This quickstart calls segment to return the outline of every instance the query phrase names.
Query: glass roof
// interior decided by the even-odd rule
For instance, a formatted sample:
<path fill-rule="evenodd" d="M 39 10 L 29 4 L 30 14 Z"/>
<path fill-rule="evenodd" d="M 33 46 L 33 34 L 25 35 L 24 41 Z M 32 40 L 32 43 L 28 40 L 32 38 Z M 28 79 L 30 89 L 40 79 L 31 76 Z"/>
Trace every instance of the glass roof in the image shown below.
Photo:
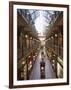
<path fill-rule="evenodd" d="M 55 11 L 56 12 L 58 11 L 48 10 L 44 10 L 30 9 L 19 9 L 23 14 L 23 16 L 24 14 L 27 20 L 28 20 L 30 24 L 34 25 L 38 34 L 38 35 L 43 36 L 45 33 L 47 28 L 47 31 L 49 26 L 50 26 L 50 21 L 52 23 L 53 20 L 55 15 Z"/>

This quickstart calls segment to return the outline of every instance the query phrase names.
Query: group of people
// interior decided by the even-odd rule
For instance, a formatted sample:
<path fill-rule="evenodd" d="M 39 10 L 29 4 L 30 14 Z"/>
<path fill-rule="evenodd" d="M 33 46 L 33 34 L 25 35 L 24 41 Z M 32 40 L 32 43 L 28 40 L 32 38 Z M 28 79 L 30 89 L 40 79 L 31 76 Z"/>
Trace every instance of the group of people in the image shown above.
<path fill-rule="evenodd" d="M 41 58 L 40 67 L 41 75 L 41 79 L 44 79 L 45 77 L 45 60 L 44 62 L 45 57 L 44 52 L 41 52 Z"/>

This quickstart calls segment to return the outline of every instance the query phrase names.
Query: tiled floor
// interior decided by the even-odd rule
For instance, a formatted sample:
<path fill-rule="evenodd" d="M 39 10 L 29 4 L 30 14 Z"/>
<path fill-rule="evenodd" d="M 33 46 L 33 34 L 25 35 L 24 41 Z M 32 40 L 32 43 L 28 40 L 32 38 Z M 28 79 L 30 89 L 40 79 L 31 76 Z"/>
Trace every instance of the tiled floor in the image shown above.
<path fill-rule="evenodd" d="M 32 71 L 30 75 L 30 80 L 36 80 L 41 79 L 40 76 L 40 68 L 41 56 L 41 52 L 42 50 L 40 50 L 39 54 L 35 63 Z M 46 57 L 45 49 L 42 51 L 44 51 L 45 57 L 44 56 L 45 66 L 45 79 L 49 79 L 56 78 L 55 75 L 55 74 L 52 68 L 50 61 L 49 62 L 47 55 Z"/>

